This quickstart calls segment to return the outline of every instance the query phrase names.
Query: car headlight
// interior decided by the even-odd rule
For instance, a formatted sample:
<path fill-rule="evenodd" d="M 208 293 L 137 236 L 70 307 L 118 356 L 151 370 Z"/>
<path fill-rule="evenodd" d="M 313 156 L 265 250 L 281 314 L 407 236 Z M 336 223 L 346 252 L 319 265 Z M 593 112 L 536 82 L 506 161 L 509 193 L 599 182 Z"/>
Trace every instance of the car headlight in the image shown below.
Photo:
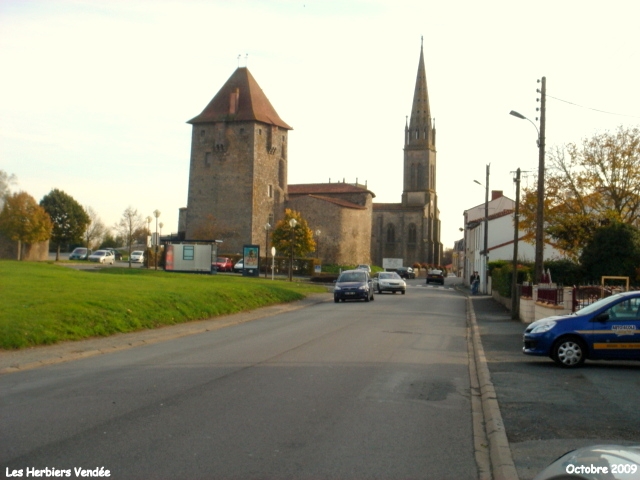
<path fill-rule="evenodd" d="M 362 285 L 364 286 L 361 286 L 357 289 L 362 290 L 366 291 L 368 288 L 368 286 L 366 285 Z"/>
<path fill-rule="evenodd" d="M 547 321 L 549 322 L 541 323 L 542 324 L 536 326 L 532 329 L 530 333 L 534 333 L 538 334 L 540 333 L 544 333 L 550 330 L 556 325 L 556 321 Z"/>
<path fill-rule="evenodd" d="M 337 286 L 335 286 L 334 289 L 334 291 L 337 291 L 341 290 L 341 287 Z"/>

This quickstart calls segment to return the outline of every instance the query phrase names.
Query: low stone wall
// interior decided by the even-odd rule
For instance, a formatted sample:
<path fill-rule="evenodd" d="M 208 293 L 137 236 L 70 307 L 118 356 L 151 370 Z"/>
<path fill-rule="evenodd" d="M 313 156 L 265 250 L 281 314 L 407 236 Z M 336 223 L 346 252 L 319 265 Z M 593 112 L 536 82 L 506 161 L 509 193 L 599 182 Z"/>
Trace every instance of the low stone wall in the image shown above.
<path fill-rule="evenodd" d="M 553 305 L 536 301 L 537 297 L 537 286 L 533 287 L 533 298 L 527 297 L 521 297 L 519 307 L 519 320 L 523 323 L 529 324 L 536 320 L 552 316 L 563 315 L 568 315 L 572 313 L 572 307 L 573 289 L 565 286 L 563 294 L 564 301 L 562 305 Z M 494 299 L 503 305 L 509 310 L 511 310 L 511 298 L 501 297 L 497 291 L 493 291 L 492 295 Z"/>

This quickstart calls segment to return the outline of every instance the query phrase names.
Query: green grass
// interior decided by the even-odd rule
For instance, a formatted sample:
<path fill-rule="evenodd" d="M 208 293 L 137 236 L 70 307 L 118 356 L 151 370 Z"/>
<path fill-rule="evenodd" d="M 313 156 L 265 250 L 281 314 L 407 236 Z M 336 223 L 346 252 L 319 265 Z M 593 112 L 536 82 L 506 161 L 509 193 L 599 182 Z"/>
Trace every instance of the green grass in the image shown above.
<path fill-rule="evenodd" d="M 193 275 L 143 269 L 109 268 L 98 270 L 78 270 L 50 263 L 4 261 L 0 262 L 0 349 L 13 349 L 153 328 L 250 310 L 265 306 L 299 300 L 311 293 L 326 292 L 325 288 L 300 283 L 220 275 Z"/>

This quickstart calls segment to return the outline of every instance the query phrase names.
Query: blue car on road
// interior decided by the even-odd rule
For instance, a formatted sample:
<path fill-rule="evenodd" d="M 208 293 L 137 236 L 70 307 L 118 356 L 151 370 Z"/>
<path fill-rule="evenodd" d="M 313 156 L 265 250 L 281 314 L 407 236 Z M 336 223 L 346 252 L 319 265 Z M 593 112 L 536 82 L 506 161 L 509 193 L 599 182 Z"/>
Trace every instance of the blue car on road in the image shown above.
<path fill-rule="evenodd" d="M 554 316 L 535 321 L 526 328 L 523 337 L 523 353 L 528 355 L 549 356 L 560 366 L 569 368 L 581 366 L 585 360 L 640 360 L 640 291 L 617 294 L 600 300 L 583 308 L 572 315 Z"/>

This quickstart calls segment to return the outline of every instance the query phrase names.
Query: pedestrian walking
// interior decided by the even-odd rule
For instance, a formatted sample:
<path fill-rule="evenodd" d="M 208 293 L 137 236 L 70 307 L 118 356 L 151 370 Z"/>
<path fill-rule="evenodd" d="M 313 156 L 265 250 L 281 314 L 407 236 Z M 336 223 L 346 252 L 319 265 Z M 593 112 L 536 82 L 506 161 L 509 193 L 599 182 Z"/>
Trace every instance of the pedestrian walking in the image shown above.
<path fill-rule="evenodd" d="M 470 278 L 470 282 L 471 290 L 472 295 L 476 295 L 478 293 L 479 283 L 480 279 L 477 271 L 474 271 Z"/>

